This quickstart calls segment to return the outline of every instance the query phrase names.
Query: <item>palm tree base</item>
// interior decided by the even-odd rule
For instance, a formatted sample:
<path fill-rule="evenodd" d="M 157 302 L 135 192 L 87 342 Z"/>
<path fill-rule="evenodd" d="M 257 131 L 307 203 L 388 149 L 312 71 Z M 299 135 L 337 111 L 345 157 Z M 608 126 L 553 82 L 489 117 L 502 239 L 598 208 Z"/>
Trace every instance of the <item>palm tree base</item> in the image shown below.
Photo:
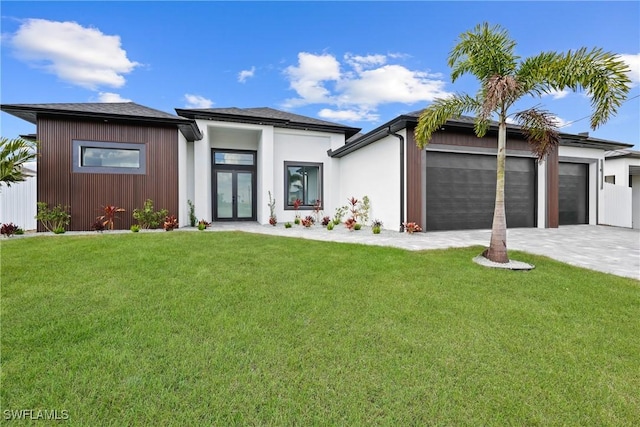
<path fill-rule="evenodd" d="M 534 269 L 536 267 L 534 265 L 519 261 L 511 260 L 505 263 L 500 263 L 492 261 L 487 258 L 483 255 L 479 255 L 473 258 L 473 260 L 476 263 L 483 266 L 491 268 L 497 268 L 513 270 L 524 270 L 526 271 Z"/>

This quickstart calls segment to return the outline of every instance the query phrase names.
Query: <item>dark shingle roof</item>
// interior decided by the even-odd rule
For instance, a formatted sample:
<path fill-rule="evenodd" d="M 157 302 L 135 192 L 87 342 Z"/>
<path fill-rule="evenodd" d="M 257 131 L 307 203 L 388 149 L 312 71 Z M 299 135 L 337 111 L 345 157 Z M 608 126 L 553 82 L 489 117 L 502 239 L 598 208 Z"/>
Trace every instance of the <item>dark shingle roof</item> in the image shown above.
<path fill-rule="evenodd" d="M 416 125 L 423 110 L 419 110 L 412 112 L 403 114 L 395 118 L 358 138 L 352 138 L 344 145 L 335 150 L 329 150 L 328 155 L 332 157 L 342 157 L 348 154 L 374 142 L 386 136 L 391 132 L 397 132 L 408 127 Z M 560 144 L 568 146 L 586 147 L 607 150 L 632 147 L 632 145 L 618 142 L 589 137 L 588 133 L 575 135 L 575 134 L 560 133 Z M 460 117 L 449 119 L 443 127 L 448 127 L 472 131 L 476 118 L 467 116 L 460 116 Z M 510 132 L 521 133 L 520 126 L 513 124 L 507 124 L 507 127 Z M 497 131 L 498 122 L 492 121 L 490 127 L 490 131 Z"/>
<path fill-rule="evenodd" d="M 122 103 L 58 103 L 36 104 L 6 104 L 0 105 L 0 110 L 8 113 L 32 123 L 36 124 L 38 115 L 46 115 L 84 119 L 107 119 L 138 122 L 177 125 L 186 137 L 190 139 L 202 137 L 194 121 L 155 109 L 131 102 Z"/>
<path fill-rule="evenodd" d="M 317 130 L 325 130 L 343 133 L 349 138 L 359 132 L 361 128 L 355 128 L 331 122 L 279 110 L 267 107 L 247 108 L 242 108 L 232 107 L 227 108 L 187 109 L 175 109 L 178 115 L 192 119 L 213 119 L 221 121 L 225 121 L 258 124 L 268 124 L 277 127 Z"/>

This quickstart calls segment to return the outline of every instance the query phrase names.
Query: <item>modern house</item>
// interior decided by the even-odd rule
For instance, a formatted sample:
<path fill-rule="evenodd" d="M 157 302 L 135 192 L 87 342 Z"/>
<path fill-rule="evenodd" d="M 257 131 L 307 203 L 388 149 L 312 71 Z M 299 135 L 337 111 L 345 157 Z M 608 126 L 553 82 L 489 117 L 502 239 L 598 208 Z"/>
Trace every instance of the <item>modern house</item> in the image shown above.
<path fill-rule="evenodd" d="M 118 205 L 130 213 L 151 198 L 156 208 L 165 208 L 178 216 L 181 227 L 189 224 L 188 200 L 194 204 L 196 217 L 212 221 L 257 221 L 266 225 L 269 218 L 269 192 L 276 201 L 276 214 L 280 222 L 294 220 L 294 199 L 302 200 L 301 215 L 310 214 L 317 202 L 329 217 L 350 198 L 368 196 L 371 202 L 370 217 L 381 220 L 387 229 L 400 230 L 404 221 L 418 222 L 426 230 L 490 228 L 495 184 L 496 128 L 492 128 L 484 139 L 475 137 L 472 120 L 467 117 L 449 121 L 422 151 L 416 147 L 413 134 L 420 112 L 402 115 L 365 134 L 359 134 L 360 129 L 267 108 L 176 109 L 177 116 L 133 103 L 84 104 L 16 104 L 0 106 L 1 110 L 35 124 L 40 147 L 38 162 L 38 201 L 71 206 L 71 230 L 88 230 L 104 205 Z M 517 126 L 509 126 L 507 148 L 507 223 L 509 227 L 555 227 L 566 224 L 598 224 L 603 213 L 603 170 L 606 151 L 625 149 L 631 145 L 591 138 L 587 135 L 561 134 L 561 145 L 545 162 L 536 162 Z M 134 220 L 124 213 L 116 226 L 127 229 Z"/>
<path fill-rule="evenodd" d="M 606 153 L 604 173 L 605 189 L 608 193 L 607 204 L 611 206 L 611 210 L 607 224 L 634 228 L 640 230 L 640 151 L 636 151 L 627 149 L 622 149 Z"/>

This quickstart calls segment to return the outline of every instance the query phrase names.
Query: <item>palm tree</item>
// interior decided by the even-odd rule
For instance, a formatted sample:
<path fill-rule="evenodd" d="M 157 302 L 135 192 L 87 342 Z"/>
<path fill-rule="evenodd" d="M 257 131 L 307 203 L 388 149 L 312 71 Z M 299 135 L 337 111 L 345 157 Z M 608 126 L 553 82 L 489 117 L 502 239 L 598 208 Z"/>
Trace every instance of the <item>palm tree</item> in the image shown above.
<path fill-rule="evenodd" d="M 37 155 L 36 149 L 37 143 L 20 138 L 10 139 L 2 137 L 0 141 L 0 184 L 4 183 L 9 187 L 12 183 L 20 182 L 31 176 L 23 170 L 24 163 L 34 160 Z"/>
<path fill-rule="evenodd" d="M 526 95 L 536 97 L 567 89 L 574 91 L 585 90 L 591 99 L 592 113 L 590 119 L 591 128 L 595 129 L 611 117 L 625 100 L 630 88 L 630 81 L 627 75 L 628 67 L 617 55 L 595 48 L 590 50 L 583 48 L 565 53 L 546 52 L 522 60 L 513 52 L 516 44 L 504 29 L 497 25 L 490 27 L 486 22 L 475 27 L 472 31 L 463 33 L 448 57 L 448 64 L 452 69 L 452 83 L 465 73 L 473 74 L 480 82 L 480 88 L 475 97 L 464 94 L 456 94 L 448 98 L 436 100 L 422 112 L 415 130 L 416 145 L 421 149 L 428 144 L 433 133 L 450 119 L 469 113 L 475 116 L 474 130 L 477 137 L 484 137 L 493 119 L 498 123 L 497 175 L 495 204 L 490 245 L 484 254 L 490 261 L 508 263 L 505 209 L 504 199 L 507 119 L 511 119 L 520 126 L 533 152 L 540 161 L 557 146 L 559 139 L 556 120 L 553 115 L 537 106 L 513 113 L 509 112 L 516 102 Z"/>

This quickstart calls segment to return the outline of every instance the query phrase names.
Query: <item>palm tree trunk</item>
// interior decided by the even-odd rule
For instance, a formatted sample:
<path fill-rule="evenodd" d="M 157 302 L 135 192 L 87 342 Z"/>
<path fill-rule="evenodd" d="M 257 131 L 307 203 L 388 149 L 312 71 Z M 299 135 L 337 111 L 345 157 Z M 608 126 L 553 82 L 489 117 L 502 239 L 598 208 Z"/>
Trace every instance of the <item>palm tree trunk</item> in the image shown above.
<path fill-rule="evenodd" d="M 505 210 L 505 174 L 506 152 L 506 121 L 504 117 L 500 117 L 498 140 L 497 167 L 496 194 L 494 212 L 491 237 L 489 249 L 485 253 L 485 257 L 492 261 L 500 263 L 505 263 L 509 262 L 507 251 L 507 228 Z"/>

